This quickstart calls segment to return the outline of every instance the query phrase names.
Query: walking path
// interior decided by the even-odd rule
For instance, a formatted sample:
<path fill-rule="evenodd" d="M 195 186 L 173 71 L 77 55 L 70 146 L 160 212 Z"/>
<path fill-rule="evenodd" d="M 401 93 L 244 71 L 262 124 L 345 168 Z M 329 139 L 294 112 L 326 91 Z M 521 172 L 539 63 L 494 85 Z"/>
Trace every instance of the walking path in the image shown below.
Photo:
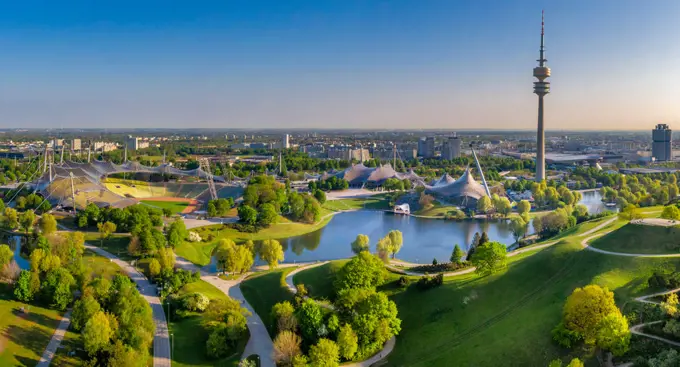
<path fill-rule="evenodd" d="M 70 317 L 71 315 L 71 310 L 69 310 L 64 314 L 60 323 L 54 333 L 39 362 L 35 367 L 49 367 L 56 352 L 60 345 L 65 333 L 69 326 L 71 321 Z"/>
<path fill-rule="evenodd" d="M 613 231 L 614 229 L 593 235 L 582 240 L 580 243 L 583 248 L 591 251 L 608 255 L 631 257 L 658 258 L 665 258 L 680 257 L 680 254 L 656 254 L 652 255 L 648 254 L 621 253 L 612 251 L 603 250 L 590 246 L 589 242 L 594 239 L 605 235 Z M 678 347 L 680 347 L 680 343 L 678 342 L 655 335 L 646 333 L 642 331 L 646 326 L 662 323 L 664 320 L 660 320 L 631 326 L 629 329 L 631 333 L 650 338 Z M 634 298 L 634 301 L 652 304 L 658 304 L 660 303 L 649 299 L 673 293 L 680 292 L 680 288 L 675 288 L 667 291 L 659 292 Z M 601 225 L 581 235 L 582 236 L 589 235 L 593 233 L 616 220 L 618 218 L 612 218 Z"/>
<path fill-rule="evenodd" d="M 171 352 L 167 322 L 160 299 L 157 295 L 157 288 L 149 282 L 143 274 L 139 272 L 136 268 L 112 254 L 96 246 L 86 243 L 85 248 L 94 252 L 108 259 L 119 266 L 137 285 L 140 293 L 151 306 L 156 330 L 155 332 L 153 346 L 153 363 L 154 367 L 171 367 Z M 71 231 L 70 229 L 60 224 L 57 225 L 64 230 Z"/>
<path fill-rule="evenodd" d="M 266 327 L 260 317 L 248 302 L 242 293 L 240 287 L 241 282 L 253 272 L 244 273 L 240 278 L 233 280 L 225 280 L 197 266 L 181 256 L 176 256 L 176 266 L 191 271 L 199 271 L 201 275 L 201 279 L 214 286 L 231 298 L 240 302 L 242 306 L 248 310 L 251 314 L 247 319 L 247 326 L 249 330 L 250 337 L 244 351 L 242 358 L 255 354 L 260 356 L 260 366 L 265 367 L 276 367 L 273 358 L 273 342 L 268 332 Z"/>

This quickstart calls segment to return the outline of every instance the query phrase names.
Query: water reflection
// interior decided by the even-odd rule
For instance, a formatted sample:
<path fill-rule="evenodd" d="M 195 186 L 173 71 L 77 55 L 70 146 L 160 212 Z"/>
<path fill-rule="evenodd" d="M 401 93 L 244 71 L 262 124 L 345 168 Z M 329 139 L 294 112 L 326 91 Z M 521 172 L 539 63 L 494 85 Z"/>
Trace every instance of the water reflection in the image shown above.
<path fill-rule="evenodd" d="M 22 246 L 25 240 L 23 236 L 3 234 L 0 237 L 0 244 L 7 244 L 14 253 L 14 258 L 18 266 L 22 269 L 30 269 L 30 263 L 28 259 L 22 256 L 21 252 Z"/>

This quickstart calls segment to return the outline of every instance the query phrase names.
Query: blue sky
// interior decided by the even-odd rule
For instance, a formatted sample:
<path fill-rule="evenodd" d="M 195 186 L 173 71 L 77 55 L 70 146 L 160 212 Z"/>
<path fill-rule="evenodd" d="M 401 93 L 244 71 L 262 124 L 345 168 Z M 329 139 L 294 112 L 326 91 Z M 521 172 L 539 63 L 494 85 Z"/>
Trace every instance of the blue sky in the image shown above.
<path fill-rule="evenodd" d="M 538 56 L 541 8 L 546 10 L 546 40 L 548 64 L 553 69 L 552 92 L 546 99 L 547 129 L 648 129 L 660 121 L 674 125 L 680 115 L 680 3 L 673 1 L 642 2 L 629 0 L 548 2 L 538 1 L 248 1 L 124 1 L 4 2 L 0 10 L 0 127 L 197 127 L 386 128 L 403 129 L 426 128 L 533 128 L 536 118 L 536 96 L 532 94 L 531 71 Z"/>

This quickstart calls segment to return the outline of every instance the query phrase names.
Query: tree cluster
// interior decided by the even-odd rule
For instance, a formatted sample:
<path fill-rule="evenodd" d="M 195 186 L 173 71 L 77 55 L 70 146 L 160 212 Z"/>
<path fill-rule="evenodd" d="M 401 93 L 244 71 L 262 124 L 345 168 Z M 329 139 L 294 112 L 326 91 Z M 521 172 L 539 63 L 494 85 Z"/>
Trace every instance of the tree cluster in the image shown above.
<path fill-rule="evenodd" d="M 234 205 L 234 199 L 230 197 L 231 198 L 219 198 L 215 200 L 209 200 L 207 207 L 207 213 L 209 217 L 221 217 L 225 216 Z"/>
<path fill-rule="evenodd" d="M 329 191 L 340 190 L 345 190 L 349 188 L 349 183 L 345 179 L 339 178 L 335 176 L 328 177 L 328 178 L 316 181 L 310 181 L 308 184 L 309 191 L 313 192 L 317 190 Z"/>

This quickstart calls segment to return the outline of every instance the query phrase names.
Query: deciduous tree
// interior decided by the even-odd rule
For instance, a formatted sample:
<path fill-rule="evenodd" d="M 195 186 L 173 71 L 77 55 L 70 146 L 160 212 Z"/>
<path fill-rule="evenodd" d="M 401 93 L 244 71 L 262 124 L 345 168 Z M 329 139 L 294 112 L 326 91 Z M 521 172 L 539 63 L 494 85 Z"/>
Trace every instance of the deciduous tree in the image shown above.
<path fill-rule="evenodd" d="M 53 233 L 57 231 L 57 222 L 53 215 L 48 213 L 44 213 L 39 220 L 39 227 L 41 231 L 44 235 L 48 235 Z"/>
<path fill-rule="evenodd" d="M 284 254 L 283 249 L 280 243 L 276 240 L 271 239 L 262 241 L 259 251 L 260 258 L 268 264 L 270 269 L 274 269 L 278 266 L 278 262 L 284 260 Z"/>
<path fill-rule="evenodd" d="M 310 361 L 313 366 L 322 367 L 335 367 L 339 366 L 339 349 L 336 343 L 331 340 L 323 338 L 318 341 L 319 342 L 310 348 L 309 355 Z"/>
<path fill-rule="evenodd" d="M 339 352 L 342 357 L 346 360 L 351 360 L 354 356 L 358 348 L 358 338 L 356 334 L 353 330 L 350 324 L 346 324 L 340 328 L 337 339 L 337 344 L 339 348 Z"/>
<path fill-rule="evenodd" d="M 335 282 L 335 286 L 338 291 L 345 289 L 374 288 L 383 284 L 386 278 L 386 272 L 384 263 L 374 255 L 364 251 L 354 257 L 339 270 Z"/>
<path fill-rule="evenodd" d="M 86 323 L 82 333 L 85 349 L 91 357 L 108 346 L 110 340 L 112 335 L 111 325 L 110 327 L 109 319 L 104 312 L 98 311 Z"/>
<path fill-rule="evenodd" d="M 355 240 L 351 243 L 352 251 L 353 253 L 358 254 L 363 251 L 368 251 L 370 242 L 368 236 L 363 234 L 358 234 Z"/>
<path fill-rule="evenodd" d="M 279 332 L 274 341 L 274 360 L 278 366 L 291 366 L 295 357 L 301 354 L 301 348 L 300 350 L 301 341 L 300 337 L 293 332 L 288 330 L 284 330 Z"/>
<path fill-rule="evenodd" d="M 476 248 L 471 260 L 473 264 L 476 268 L 476 272 L 483 276 L 492 274 L 505 267 L 506 265 L 507 250 L 505 246 L 498 242 L 486 242 Z"/>

